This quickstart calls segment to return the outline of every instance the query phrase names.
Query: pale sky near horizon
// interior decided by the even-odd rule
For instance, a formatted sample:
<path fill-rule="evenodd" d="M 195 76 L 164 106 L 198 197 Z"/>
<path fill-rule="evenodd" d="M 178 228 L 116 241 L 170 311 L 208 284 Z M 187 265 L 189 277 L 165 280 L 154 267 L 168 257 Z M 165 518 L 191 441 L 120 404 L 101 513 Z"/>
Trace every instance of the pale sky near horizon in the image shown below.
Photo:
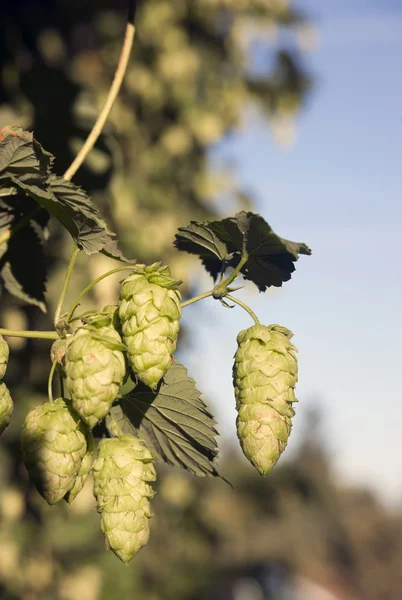
<path fill-rule="evenodd" d="M 376 489 L 385 501 L 402 502 L 402 392 L 400 387 L 402 318 L 401 314 L 402 284 L 400 241 L 402 234 L 402 86 L 401 67 L 402 45 L 402 3 L 398 0 L 299 0 L 298 5 L 310 15 L 318 30 L 319 44 L 305 59 L 316 78 L 316 86 L 298 122 L 296 143 L 284 151 L 273 143 L 270 131 L 256 118 L 251 118 L 247 129 L 224 147 L 224 154 L 236 160 L 238 181 L 255 194 L 257 209 L 280 236 L 307 243 L 313 250 L 313 257 L 300 257 L 291 282 L 267 294 L 258 294 L 251 285 L 238 296 L 251 305 L 264 323 L 280 323 L 295 332 L 294 341 L 299 350 L 300 372 L 297 394 L 300 400 L 288 451 L 290 456 L 304 434 L 307 411 L 315 404 L 322 409 L 326 439 L 340 477 Z M 231 371 L 237 331 L 251 324 L 250 319 L 241 309 L 225 310 L 211 300 L 186 308 L 185 319 L 194 333 L 185 363 L 209 400 L 224 440 L 235 437 L 235 416 Z M 203 290 L 211 286 L 207 277 L 201 283 Z"/>

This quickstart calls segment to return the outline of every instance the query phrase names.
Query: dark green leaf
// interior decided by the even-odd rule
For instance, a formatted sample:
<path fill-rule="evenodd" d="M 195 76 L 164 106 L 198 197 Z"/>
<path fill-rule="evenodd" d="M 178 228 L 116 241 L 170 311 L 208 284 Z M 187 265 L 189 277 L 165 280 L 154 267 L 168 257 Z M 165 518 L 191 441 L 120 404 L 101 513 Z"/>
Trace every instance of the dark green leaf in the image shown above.
<path fill-rule="evenodd" d="M 294 264 L 300 254 L 311 254 L 311 250 L 304 244 L 288 241 L 276 235 L 268 224 L 260 215 L 249 212 L 241 211 L 235 217 L 227 218 L 222 220 L 202 223 L 191 223 L 189 227 L 180 228 L 176 238 L 175 244 L 177 248 L 199 256 L 208 270 L 215 279 L 220 272 L 222 267 L 237 267 L 243 256 L 249 258 L 240 271 L 246 279 L 251 280 L 262 292 L 271 286 L 280 286 L 291 278 L 291 274 L 295 269 Z"/>
<path fill-rule="evenodd" d="M 174 364 L 167 372 L 156 393 L 141 383 L 120 401 L 121 408 L 132 424 L 147 441 L 159 457 L 169 464 L 181 467 L 188 470 L 198 476 L 219 476 L 213 461 L 217 454 L 215 422 L 201 398 L 201 394 L 196 388 L 194 380 L 187 375 L 187 370 L 182 365 Z"/>
<path fill-rule="evenodd" d="M 133 265 L 137 262 L 136 259 L 130 259 L 126 258 L 122 252 L 118 247 L 116 240 L 109 238 L 103 247 L 101 253 L 110 258 L 129 264 L 133 264 Z"/>
<path fill-rule="evenodd" d="M 280 287 L 284 281 L 288 281 L 295 270 L 294 262 L 298 260 L 299 254 L 311 255 L 311 251 L 305 244 L 288 241 L 278 236 L 260 215 L 243 212 L 237 214 L 235 218 L 223 220 L 225 229 L 239 252 L 231 263 L 233 267 L 237 266 L 244 246 L 248 256 L 247 263 L 242 267 L 241 272 L 245 278 L 255 283 L 261 292 L 272 286 Z"/>
<path fill-rule="evenodd" d="M 184 251 L 190 254 L 194 254 L 200 257 L 207 271 L 211 274 L 214 279 L 220 274 L 223 266 L 232 257 L 231 252 L 225 240 L 220 236 L 211 230 L 209 222 L 202 223 L 193 221 L 188 226 L 179 228 L 174 244 L 178 250 Z"/>
<path fill-rule="evenodd" d="M 0 260 L 1 274 L 5 288 L 13 295 L 31 304 L 38 306 L 44 313 L 46 310 L 44 293 L 45 291 L 46 273 L 43 246 L 37 234 L 29 224 L 22 229 L 15 232 L 9 240 L 7 248 Z"/>
<path fill-rule="evenodd" d="M 0 132 L 0 179 L 5 178 L 11 175 L 18 177 L 19 175 L 30 174 L 40 179 L 47 178 L 51 171 L 52 165 L 54 158 L 50 153 L 46 152 L 38 142 L 33 138 L 33 134 L 16 127 L 4 127 Z"/>
<path fill-rule="evenodd" d="M 115 235 L 108 230 L 107 224 L 92 201 L 83 190 L 72 183 L 60 177 L 52 176 L 49 180 L 50 190 L 54 195 L 59 203 L 65 207 L 68 217 L 63 224 L 67 227 L 74 239 L 76 239 L 81 247 L 88 255 L 99 252 Z"/>
<path fill-rule="evenodd" d="M 12 177 L 11 180 L 16 187 L 26 193 L 44 208 L 64 226 L 78 243 L 79 247 L 88 255 L 99 252 L 112 238 L 113 234 L 108 231 L 106 223 L 93 203 L 83 190 L 67 180 L 52 175 L 48 181 L 48 187 L 43 187 L 27 176 L 18 178 Z"/>

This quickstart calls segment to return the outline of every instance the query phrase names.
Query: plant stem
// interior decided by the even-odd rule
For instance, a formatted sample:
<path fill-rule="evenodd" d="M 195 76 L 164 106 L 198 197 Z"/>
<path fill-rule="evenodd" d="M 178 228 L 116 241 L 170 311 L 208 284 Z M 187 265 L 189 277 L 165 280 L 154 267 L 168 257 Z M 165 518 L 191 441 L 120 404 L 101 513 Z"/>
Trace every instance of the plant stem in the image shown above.
<path fill-rule="evenodd" d="M 64 381 L 62 373 L 60 369 L 58 369 L 59 378 L 60 388 L 60 393 L 61 397 L 64 397 Z"/>
<path fill-rule="evenodd" d="M 70 261 L 65 277 L 62 289 L 56 309 L 54 317 L 54 323 L 56 327 L 60 318 L 62 307 L 71 277 L 79 251 L 77 244 L 75 244 L 72 253 Z"/>
<path fill-rule="evenodd" d="M 248 255 L 243 255 L 240 260 L 239 263 L 233 271 L 227 278 L 220 282 L 215 286 L 213 290 L 213 294 L 212 294 L 215 299 L 219 299 L 226 295 L 227 288 L 236 278 L 244 265 L 248 259 Z"/>
<path fill-rule="evenodd" d="M 183 308 L 194 303 L 211 296 L 213 295 L 213 290 L 211 290 L 207 292 L 199 295 L 186 301 L 181 304 L 182 309 Z"/>
<path fill-rule="evenodd" d="M 69 323 L 74 312 L 78 306 L 82 298 L 98 283 L 102 280 L 111 275 L 125 270 L 132 270 L 134 265 L 130 265 L 132 266 L 119 267 L 107 272 L 100 276 L 89 284 L 80 294 L 69 309 L 66 319 Z"/>
<path fill-rule="evenodd" d="M 228 294 L 226 294 L 224 299 L 227 299 L 233 302 L 243 308 L 251 317 L 254 320 L 255 324 L 260 324 L 260 322 L 257 316 L 256 315 L 246 304 L 239 300 L 235 297 Z"/>
<path fill-rule="evenodd" d="M 6 336 L 22 338 L 46 339 L 51 340 L 56 340 L 60 338 L 56 331 L 36 331 L 14 330 L 0 328 L 0 334 Z"/>
<path fill-rule="evenodd" d="M 89 135 L 81 149 L 70 166 L 64 174 L 64 179 L 71 180 L 95 144 L 102 131 L 106 121 L 109 115 L 120 90 L 128 64 L 134 38 L 135 30 L 134 24 L 137 0 L 130 0 L 129 12 L 124 41 L 118 64 L 110 90 L 104 106 L 101 111 Z"/>
<path fill-rule="evenodd" d="M 53 361 L 52 366 L 50 370 L 48 381 L 48 397 L 50 402 L 53 402 L 53 400 L 52 386 L 54 374 L 57 364 L 57 360 Z"/>

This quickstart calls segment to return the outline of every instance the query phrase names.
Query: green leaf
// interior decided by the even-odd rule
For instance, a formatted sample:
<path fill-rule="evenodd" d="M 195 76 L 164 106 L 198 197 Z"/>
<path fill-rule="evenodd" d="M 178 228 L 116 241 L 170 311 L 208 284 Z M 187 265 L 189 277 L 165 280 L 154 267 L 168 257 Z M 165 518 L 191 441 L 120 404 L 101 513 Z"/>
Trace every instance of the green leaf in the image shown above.
<path fill-rule="evenodd" d="M 156 393 L 146 386 L 140 383 L 135 389 L 122 398 L 120 402 L 121 409 L 132 425 L 153 449 L 156 455 L 169 464 L 181 467 L 198 476 L 219 476 L 213 461 L 217 454 L 215 421 L 207 409 L 195 384 L 194 380 L 187 375 L 187 370 L 182 365 L 174 364 L 167 372 Z"/>
<path fill-rule="evenodd" d="M 88 255 L 99 252 L 116 235 L 109 231 L 106 222 L 92 201 L 82 189 L 61 177 L 52 176 L 49 180 L 50 190 L 56 198 L 58 202 L 65 208 L 67 217 L 64 224 L 73 237 L 84 251 Z"/>
<path fill-rule="evenodd" d="M 7 127 L 0 130 L 0 188 L 2 197 L 7 197 L 10 203 L 16 199 L 15 190 L 27 195 L 54 217 L 67 229 L 80 248 L 88 255 L 101 252 L 110 257 L 127 263 L 136 262 L 126 259 L 117 246 L 115 239 L 115 234 L 110 231 L 105 221 L 89 197 L 83 190 L 64 178 L 51 175 L 52 164 L 54 159 L 52 155 L 44 150 L 31 133 L 18 128 Z M 46 223 L 46 217 L 42 211 L 40 215 L 34 217 L 40 226 L 44 227 Z M 22 219 L 27 213 L 27 209 L 23 209 L 20 215 Z M 7 219 L 0 207 L 0 228 L 3 215 Z"/>
<path fill-rule="evenodd" d="M 33 138 L 33 134 L 16 127 L 11 127 L 7 126 L 0 130 L 0 180 L 11 175 L 16 176 L 27 174 L 35 175 L 39 179 L 47 178 L 50 175 L 54 158 L 51 154 L 44 150 L 40 144 Z"/>
<path fill-rule="evenodd" d="M 246 251 L 248 258 L 246 264 L 242 267 L 241 272 L 247 280 L 252 281 L 261 292 L 272 286 L 280 287 L 283 282 L 290 280 L 292 274 L 295 270 L 295 263 L 298 259 L 300 254 L 311 255 L 311 251 L 305 244 L 288 241 L 278 236 L 260 215 L 242 211 L 233 218 L 224 220 L 221 223 L 238 251 L 230 265 L 236 267 L 241 258 L 243 251 Z"/>
<path fill-rule="evenodd" d="M 37 306 L 46 313 L 45 298 L 46 271 L 43 246 L 37 234 L 31 225 L 28 225 L 13 234 L 8 243 L 7 248 L 3 254 L 0 261 L 1 277 L 5 287 L 10 293 L 26 302 Z"/>
<path fill-rule="evenodd" d="M 311 250 L 304 244 L 288 241 L 275 234 L 272 229 L 260 215 L 249 212 L 241 211 L 233 217 L 211 222 L 199 223 L 192 222 L 188 227 L 180 228 L 176 237 L 175 246 L 179 249 L 199 256 L 210 274 L 216 279 L 222 268 L 236 268 L 243 256 L 247 256 L 247 261 L 240 271 L 246 279 L 251 280 L 262 292 L 271 286 L 281 286 L 283 282 L 288 281 L 295 270 L 294 264 L 300 254 L 311 255 Z"/>
<path fill-rule="evenodd" d="M 110 258 L 129 264 L 134 264 L 138 261 L 135 259 L 127 259 L 122 252 L 118 247 L 116 240 L 109 238 L 103 247 L 101 253 Z"/>
<path fill-rule="evenodd" d="M 211 274 L 214 279 L 219 275 L 223 267 L 232 257 L 231 249 L 228 246 L 229 240 L 225 240 L 210 228 L 211 223 L 207 222 L 203 223 L 192 221 L 187 227 L 179 227 L 174 244 L 177 249 L 200 257 L 207 271 Z"/>
<path fill-rule="evenodd" d="M 65 179 L 53 175 L 48 179 L 47 188 L 37 185 L 34 179 L 27 177 L 16 178 L 11 176 L 10 180 L 18 189 L 26 193 L 44 208 L 66 228 L 82 250 L 89 255 L 99 252 L 115 236 L 108 229 L 106 223 L 93 203 L 83 190 Z"/>

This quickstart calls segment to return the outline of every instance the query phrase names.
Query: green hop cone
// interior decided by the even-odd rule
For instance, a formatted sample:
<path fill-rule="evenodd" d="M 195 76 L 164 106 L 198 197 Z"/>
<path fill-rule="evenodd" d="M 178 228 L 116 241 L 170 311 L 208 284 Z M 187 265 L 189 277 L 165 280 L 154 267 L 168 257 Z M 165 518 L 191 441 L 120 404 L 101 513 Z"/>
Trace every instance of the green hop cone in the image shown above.
<path fill-rule="evenodd" d="M 114 321 L 115 315 L 110 313 L 105 325 L 105 315 L 101 313 L 98 320 L 94 318 L 88 326 L 78 329 L 72 337 L 68 347 L 65 360 L 66 378 L 66 384 L 72 399 L 72 405 L 87 425 L 91 429 L 106 416 L 116 398 L 124 377 L 126 369 L 124 354 L 125 347 L 122 343 L 120 335 L 115 327 Z"/>
<path fill-rule="evenodd" d="M 73 486 L 70 491 L 66 494 L 65 499 L 69 504 L 71 504 L 83 488 L 91 470 L 93 461 L 94 441 L 93 437 L 92 432 L 86 429 L 85 434 L 87 446 L 86 452 L 82 460 L 80 468 L 78 472 Z"/>
<path fill-rule="evenodd" d="M 10 422 L 14 406 L 10 393 L 7 387 L 4 383 L 0 383 L 0 435 L 6 428 Z"/>
<path fill-rule="evenodd" d="M 25 464 L 31 480 L 35 485 L 37 489 L 50 505 L 57 503 L 73 488 L 87 449 L 87 445 L 84 426 L 79 417 L 69 406 L 69 401 L 59 398 L 53 402 L 47 402 L 35 408 L 29 412 L 25 419 L 22 434 L 22 446 Z"/>
<path fill-rule="evenodd" d="M 150 499 L 154 494 L 150 483 L 155 481 L 156 475 L 152 455 L 141 440 L 130 435 L 124 435 L 118 438 L 104 439 L 99 443 L 98 454 L 93 466 L 94 480 L 94 492 L 97 502 L 97 509 L 101 516 L 101 529 L 104 534 L 108 545 L 113 551 L 124 563 L 128 563 L 134 556 L 148 541 L 149 537 Z"/>
<path fill-rule="evenodd" d="M 128 349 L 129 360 L 133 371 L 142 382 L 154 390 L 171 364 L 172 356 L 175 352 L 181 314 L 181 295 L 177 288 L 181 282 L 171 278 L 169 267 L 156 263 L 147 267 L 138 265 L 134 267 L 132 274 L 123 281 L 120 294 L 119 313 L 122 328 L 123 340 Z"/>
<path fill-rule="evenodd" d="M 9 349 L 8 345 L 2 336 L 0 334 L 0 379 L 3 379 L 7 368 L 9 356 Z"/>
<path fill-rule="evenodd" d="M 286 446 L 292 427 L 291 418 L 295 415 L 292 405 L 296 400 L 294 390 L 297 380 L 298 369 L 296 355 L 297 350 L 290 341 L 293 334 L 285 328 L 278 325 L 265 326 L 258 324 L 240 332 L 237 338 L 238 345 L 233 368 L 233 380 L 238 414 L 237 421 L 237 433 L 244 454 L 261 475 L 266 475 L 276 463 Z"/>

